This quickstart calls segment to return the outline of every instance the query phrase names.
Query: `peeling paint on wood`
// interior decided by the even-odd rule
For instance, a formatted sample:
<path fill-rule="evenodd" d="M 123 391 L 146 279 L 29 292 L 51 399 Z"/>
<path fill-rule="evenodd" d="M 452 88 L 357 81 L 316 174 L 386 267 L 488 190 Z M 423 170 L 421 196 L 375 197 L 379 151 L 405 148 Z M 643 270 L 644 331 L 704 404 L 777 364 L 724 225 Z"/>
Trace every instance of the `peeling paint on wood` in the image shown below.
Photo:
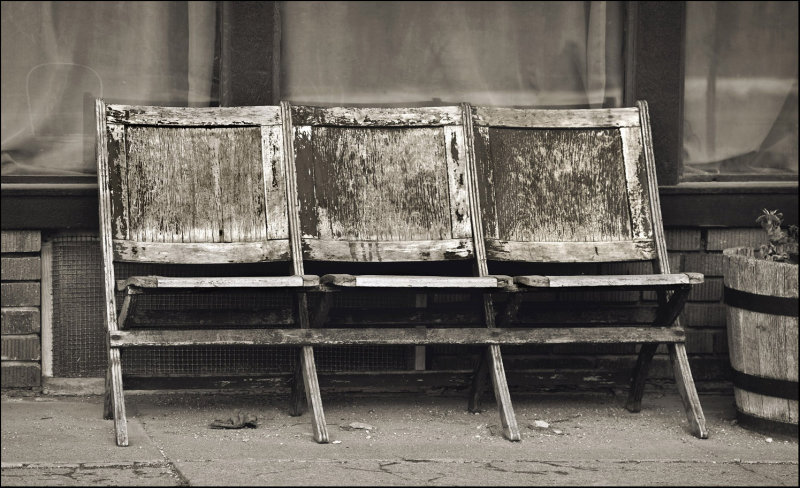
<path fill-rule="evenodd" d="M 451 228 L 451 237 L 456 238 L 468 238 L 472 236 L 472 225 L 470 217 L 470 210 L 467 186 L 468 171 L 467 158 L 467 149 L 465 145 L 463 127 L 459 126 L 445 126 L 444 131 L 444 143 L 449 187 Z"/>
<path fill-rule="evenodd" d="M 578 242 L 541 242 L 509 241 L 487 238 L 486 242 L 487 254 L 492 260 L 506 261 L 547 262 L 562 263 L 585 262 L 610 262 L 655 259 L 656 255 L 655 249 L 652 241 L 648 241 Z"/>
<path fill-rule="evenodd" d="M 489 159 L 492 166 L 497 223 L 498 234 L 491 237 L 512 241 L 547 242 L 592 241 L 615 241 L 630 240 L 632 236 L 620 137 L 616 130 L 545 130 L 493 129 L 489 130 L 490 150 Z"/>
<path fill-rule="evenodd" d="M 337 127 L 312 127 L 309 141 L 307 131 L 296 131 L 296 159 L 303 234 L 325 239 L 348 240 L 399 241 L 448 239 L 451 231 L 444 139 L 442 129 L 352 129 Z"/>
<path fill-rule="evenodd" d="M 286 192 L 286 179 L 283 161 L 284 153 L 282 128 L 279 126 L 261 127 L 264 193 L 266 200 L 267 239 L 289 239 L 289 232 Z"/>
<path fill-rule="evenodd" d="M 566 128 L 570 129 L 614 127 L 636 127 L 640 125 L 638 109 L 634 108 L 563 110 L 565 109 L 520 109 L 497 107 L 475 107 L 472 109 L 474 124 L 478 126 L 528 128 Z"/>
<path fill-rule="evenodd" d="M 681 343 L 685 341 L 685 333 L 670 328 L 648 327 L 527 328 L 380 328 L 267 329 L 247 330 L 160 330 L 116 331 L 110 334 L 111 347 L 134 346 L 171 346 L 238 345 L 356 345 L 379 344 L 410 345 L 433 344 L 484 344 L 488 345 L 513 344 L 633 343 L 652 342 Z"/>
<path fill-rule="evenodd" d="M 266 212 L 261 156 L 262 150 L 261 131 L 257 128 L 176 128 L 132 127 L 127 130 L 128 158 L 128 180 L 130 199 L 130 235 L 132 240 L 155 242 L 255 242 L 266 238 Z"/>
<path fill-rule="evenodd" d="M 439 261 L 467 259 L 473 257 L 473 245 L 471 240 L 465 239 L 452 239 L 420 241 L 384 241 L 326 240 L 306 238 L 303 241 L 303 259 L 326 261 L 377 262 L 420 261 Z"/>
<path fill-rule="evenodd" d="M 113 247 L 114 259 L 122 261 L 160 263 L 204 264 L 241 263 L 248 263 L 290 260 L 289 239 L 278 239 L 255 242 L 221 243 L 168 243 L 122 240 L 113 240 Z"/>
<path fill-rule="evenodd" d="M 108 122 L 131 125 L 198 127 L 207 126 L 211 127 L 232 126 L 264 126 L 281 125 L 280 109 L 276 106 L 220 107 L 171 107 L 149 106 L 109 105 L 107 109 Z"/>
<path fill-rule="evenodd" d="M 460 107 L 383 108 L 326 107 L 302 106 L 292 106 L 292 118 L 296 126 L 315 126 L 386 127 L 400 126 L 405 127 L 438 126 L 459 124 L 461 117 Z"/>

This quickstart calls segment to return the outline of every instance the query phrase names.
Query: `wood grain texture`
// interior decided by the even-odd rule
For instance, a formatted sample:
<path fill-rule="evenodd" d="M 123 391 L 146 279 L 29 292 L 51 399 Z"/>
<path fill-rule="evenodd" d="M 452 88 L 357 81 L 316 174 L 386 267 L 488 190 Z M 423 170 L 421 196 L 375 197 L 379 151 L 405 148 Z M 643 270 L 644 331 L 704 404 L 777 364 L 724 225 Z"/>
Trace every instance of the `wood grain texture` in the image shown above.
<path fill-rule="evenodd" d="M 382 262 L 423 261 L 438 261 L 467 259 L 473 256 L 472 240 L 460 239 L 401 241 L 326 240 L 306 238 L 302 242 L 304 259 L 322 261 Z"/>
<path fill-rule="evenodd" d="M 638 126 L 633 128 L 619 128 L 622 145 L 628 202 L 630 210 L 632 232 L 635 239 L 640 240 L 653 239 L 652 221 L 649 192 L 645 159 L 642 143 L 641 130 Z"/>
<path fill-rule="evenodd" d="M 347 287 L 382 288 L 462 288 L 497 289 L 503 285 L 494 277 L 459 277 L 437 276 L 402 276 L 366 275 L 329 274 L 321 277 L 321 283 Z"/>
<path fill-rule="evenodd" d="M 104 137 L 105 145 L 105 155 L 108 166 L 108 187 L 109 195 L 112 236 L 117 239 L 124 239 L 129 237 L 129 203 L 126 146 L 125 126 L 118 124 L 106 124 Z"/>
<path fill-rule="evenodd" d="M 549 276 L 539 276 L 535 275 L 523 276 L 516 276 L 514 279 L 516 283 L 530 287 L 548 287 L 552 288 L 567 287 L 658 287 L 686 285 L 703 283 L 704 279 L 703 275 L 698 273 L 677 273 L 679 274 L 627 275 L 607 275 Z"/>
<path fill-rule="evenodd" d="M 98 172 L 100 227 L 100 236 L 103 258 L 103 272 L 105 320 L 106 327 L 109 334 L 118 330 L 119 326 L 117 321 L 112 244 L 112 225 L 113 217 L 111 199 L 109 165 L 113 161 L 109 158 L 108 131 L 106 119 L 106 107 L 104 101 L 97 99 L 95 112 L 97 128 L 96 135 L 98 167 Z M 110 408 L 104 408 L 105 412 L 112 410 L 113 414 L 116 442 L 118 446 L 127 446 L 129 442 L 128 438 L 126 412 L 124 401 L 120 357 L 120 349 L 108 346 L 108 380 L 106 384 L 106 399 L 110 399 Z"/>
<path fill-rule="evenodd" d="M 291 276 L 236 277 L 174 277 L 152 276 L 134 276 L 117 282 L 117 288 L 121 290 L 129 286 L 145 288 L 240 288 L 289 287 L 311 287 L 319 284 L 319 278 L 312 275 L 295 275 Z"/>
<path fill-rule="evenodd" d="M 302 212 L 310 211 L 315 212 L 316 228 L 302 228 L 303 235 L 310 235 L 321 239 L 391 241 L 426 240 L 449 239 L 451 233 L 446 156 L 442 129 L 351 129 L 336 127 L 313 127 L 311 134 L 311 161 L 301 157 L 300 151 L 296 162 L 299 172 L 309 173 L 309 167 L 313 166 L 313 187 L 303 187 L 298 177 L 298 185 Z M 316 199 L 314 209 L 302 204 Z"/>
<path fill-rule="evenodd" d="M 265 200 L 263 176 L 261 132 L 259 128 L 173 128 L 133 127 L 127 130 L 128 156 L 128 179 L 130 199 L 130 235 L 133 240 L 156 242 L 251 242 L 264 240 L 266 236 Z"/>
<path fill-rule="evenodd" d="M 450 238 L 468 238 L 472 237 L 471 208 L 467 189 L 468 185 L 469 170 L 467 159 L 467 151 L 463 127 L 459 126 L 444 126 L 444 143 L 449 192 L 449 206 L 451 222 Z"/>
<path fill-rule="evenodd" d="M 577 242 L 530 242 L 508 241 L 486 238 L 486 251 L 489 259 L 501 261 L 552 262 L 561 263 L 584 262 L 607 262 L 643 260 L 650 260 L 656 257 L 653 240 L 633 241 Z"/>
<path fill-rule="evenodd" d="M 404 127 L 435 126 L 451 125 L 460 123 L 461 113 L 459 107 L 383 108 L 325 107 L 303 106 L 294 105 L 291 114 L 294 124 L 298 126 L 320 126 L 385 127 L 400 126 Z"/>
<path fill-rule="evenodd" d="M 527 328 L 426 328 L 406 327 L 395 328 L 252 329 L 204 330 L 151 330 L 119 331 L 111 334 L 111 347 L 214 345 L 290 345 L 299 346 L 328 345 L 358 345 L 377 344 L 388 345 L 451 344 L 483 344 L 490 345 L 513 344 L 638 343 L 652 342 L 681 343 L 685 340 L 684 334 L 671 328 L 647 327 Z"/>
<path fill-rule="evenodd" d="M 289 230 L 286 191 L 286 175 L 284 167 L 284 147 L 282 126 L 261 126 L 261 133 L 262 149 L 261 154 L 263 169 L 263 178 L 266 212 L 267 233 L 266 239 L 289 239 Z"/>
<path fill-rule="evenodd" d="M 114 260 L 133 262 L 199 264 L 246 263 L 278 261 L 286 261 L 290 259 L 288 239 L 256 241 L 254 242 L 214 243 L 171 243 L 118 240 L 113 241 Z"/>
<path fill-rule="evenodd" d="M 174 126 L 189 127 L 250 126 L 260 126 L 281 125 L 280 109 L 276 106 L 218 107 L 172 107 L 150 106 L 108 105 L 107 110 L 108 122 L 132 125 Z"/>
<path fill-rule="evenodd" d="M 474 126 L 530 128 L 567 128 L 571 129 L 586 128 L 619 127 L 634 127 L 639 125 L 639 113 L 635 108 L 613 109 L 581 109 L 577 110 L 561 109 L 557 110 L 549 109 L 521 109 L 498 107 L 472 107 Z"/>
<path fill-rule="evenodd" d="M 490 129 L 490 160 L 493 167 L 494 187 L 498 234 L 491 237 L 512 241 L 544 242 L 619 241 L 632 239 L 632 235 L 620 138 L 618 131 L 608 130 L 546 130 Z"/>
<path fill-rule="evenodd" d="M 756 377 L 798 382 L 798 316 L 777 315 L 744 309 L 728 304 L 726 308 L 727 318 L 729 354 L 732 369 Z M 729 288 L 759 295 L 792 298 L 798 298 L 797 265 L 793 264 L 767 261 L 755 258 L 753 248 L 730 248 L 723 251 L 723 262 L 724 284 Z M 734 386 L 737 408 L 744 413 L 760 418 L 787 423 L 798 424 L 798 401 L 758 393 Z"/>

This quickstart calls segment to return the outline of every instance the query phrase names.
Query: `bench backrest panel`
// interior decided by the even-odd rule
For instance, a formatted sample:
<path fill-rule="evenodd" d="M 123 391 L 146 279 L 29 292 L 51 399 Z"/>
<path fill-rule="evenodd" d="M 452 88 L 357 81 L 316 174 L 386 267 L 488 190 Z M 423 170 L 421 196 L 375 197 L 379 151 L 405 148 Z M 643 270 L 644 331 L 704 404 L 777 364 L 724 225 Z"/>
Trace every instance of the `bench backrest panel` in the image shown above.
<path fill-rule="evenodd" d="M 305 259 L 339 261 L 424 261 L 468 258 L 472 252 L 472 234 L 466 183 L 467 157 L 461 113 L 458 107 L 399 109 L 328 108 L 292 106 L 293 138 L 303 252 Z"/>
<path fill-rule="evenodd" d="M 539 262 L 562 262 L 651 260 L 656 258 L 647 170 L 643 148 L 638 109 L 568 110 L 532 110 L 476 107 L 472 109 L 474 141 L 480 205 L 488 259 Z"/>
<path fill-rule="evenodd" d="M 116 260 L 172 263 L 213 263 L 288 260 L 288 224 L 283 157 L 283 140 L 279 107 L 250 107 L 243 110 L 232 108 L 210 110 L 206 109 L 127 106 L 110 106 L 105 108 L 105 156 L 108 172 L 107 182 L 110 199 L 111 232 Z"/>

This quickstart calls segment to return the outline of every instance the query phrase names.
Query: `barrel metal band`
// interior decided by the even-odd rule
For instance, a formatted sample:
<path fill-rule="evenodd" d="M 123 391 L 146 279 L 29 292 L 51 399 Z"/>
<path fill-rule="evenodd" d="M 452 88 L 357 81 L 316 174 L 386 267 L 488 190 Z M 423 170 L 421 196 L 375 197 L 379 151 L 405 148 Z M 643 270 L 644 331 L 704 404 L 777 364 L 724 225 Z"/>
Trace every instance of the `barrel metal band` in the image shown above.
<path fill-rule="evenodd" d="M 791 400 L 798 400 L 798 381 L 793 381 L 760 377 L 733 370 L 733 384 L 738 388 L 757 394 Z"/>
<path fill-rule="evenodd" d="M 728 287 L 724 287 L 724 300 L 727 305 L 756 312 L 775 315 L 792 316 L 798 317 L 798 298 L 779 297 L 757 294 L 733 289 Z"/>

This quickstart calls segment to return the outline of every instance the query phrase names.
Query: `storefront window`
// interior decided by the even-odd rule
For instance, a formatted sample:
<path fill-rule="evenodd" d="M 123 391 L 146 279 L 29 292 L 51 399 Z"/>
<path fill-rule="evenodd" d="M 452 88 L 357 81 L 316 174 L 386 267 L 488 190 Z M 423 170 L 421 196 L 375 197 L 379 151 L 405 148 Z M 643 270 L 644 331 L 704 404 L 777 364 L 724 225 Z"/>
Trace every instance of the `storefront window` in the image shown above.
<path fill-rule="evenodd" d="M 285 2 L 281 4 L 282 68 L 281 97 L 298 103 L 331 104 L 420 104 L 469 102 L 482 105 L 572 107 L 617 107 L 622 103 L 623 69 L 623 25 L 622 2 L 412 2 Z"/>
<path fill-rule="evenodd" d="M 742 2 L 687 2 L 686 57 L 684 98 L 684 150 L 683 181 L 777 180 L 798 178 L 798 2 Z"/>
<path fill-rule="evenodd" d="M 111 103 L 209 106 L 215 102 L 213 79 L 216 30 L 216 2 L 173 1 L 163 2 L 87 2 L 2 2 L 2 175 L 80 175 L 96 173 L 94 99 L 101 97 Z"/>

